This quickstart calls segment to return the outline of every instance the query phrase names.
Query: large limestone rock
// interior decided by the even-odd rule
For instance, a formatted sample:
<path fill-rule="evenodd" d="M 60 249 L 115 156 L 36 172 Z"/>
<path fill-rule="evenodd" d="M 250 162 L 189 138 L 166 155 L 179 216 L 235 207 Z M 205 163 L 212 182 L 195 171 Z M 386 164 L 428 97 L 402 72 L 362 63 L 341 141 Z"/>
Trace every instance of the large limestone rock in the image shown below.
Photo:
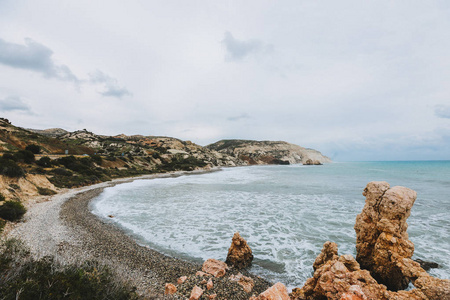
<path fill-rule="evenodd" d="M 313 277 L 308 279 L 303 287 L 294 289 L 290 299 L 299 300 L 331 299 L 340 300 L 364 300 L 369 299 L 392 300 L 450 300 L 450 280 L 444 280 L 430 276 L 419 264 L 411 259 L 414 249 L 414 245 L 408 238 L 406 221 L 416 198 L 416 193 L 412 190 L 402 187 L 391 187 L 385 182 L 371 182 L 366 187 L 363 194 L 366 198 L 366 203 L 362 213 L 357 216 L 355 227 L 357 235 L 357 260 L 350 255 L 338 255 L 337 244 L 329 242 L 325 243 L 321 252 L 316 259 L 313 266 L 315 271 Z M 405 287 L 411 281 L 416 288 L 409 291 L 399 290 Z"/>
<path fill-rule="evenodd" d="M 248 245 L 245 239 L 240 236 L 239 232 L 236 232 L 233 237 L 231 245 L 228 251 L 228 254 L 226 259 L 226 263 L 235 267 L 236 268 L 241 269 L 250 266 L 253 259 L 252 250 Z"/>
<path fill-rule="evenodd" d="M 202 267 L 202 271 L 209 274 L 213 275 L 215 277 L 222 277 L 225 275 L 228 268 L 227 264 L 221 261 L 214 259 L 209 259 L 204 262 L 204 263 Z"/>
<path fill-rule="evenodd" d="M 406 219 L 409 217 L 411 210 L 417 196 L 416 192 L 410 189 L 398 186 L 391 188 L 387 182 L 370 182 L 366 187 L 363 194 L 366 198 L 366 203 L 361 213 L 356 217 L 355 229 L 357 237 L 357 245 L 356 243 L 357 254 L 356 258 L 363 268 L 369 270 L 374 277 L 381 283 L 385 284 L 390 290 L 399 290 L 404 289 L 408 286 L 409 280 L 403 276 L 401 269 L 397 264 L 397 260 L 393 259 L 393 255 L 403 258 L 411 258 L 414 251 L 414 244 L 408 239 Z"/>
<path fill-rule="evenodd" d="M 290 300 L 290 298 L 287 289 L 282 283 L 278 282 L 268 289 L 256 297 L 251 297 L 250 300 Z"/>

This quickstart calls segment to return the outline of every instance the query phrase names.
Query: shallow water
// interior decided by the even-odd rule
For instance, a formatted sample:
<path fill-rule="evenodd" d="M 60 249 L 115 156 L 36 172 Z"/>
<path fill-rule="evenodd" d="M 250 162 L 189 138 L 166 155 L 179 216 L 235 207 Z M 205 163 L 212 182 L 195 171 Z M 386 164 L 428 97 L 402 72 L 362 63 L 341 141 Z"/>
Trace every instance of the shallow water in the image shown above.
<path fill-rule="evenodd" d="M 108 188 L 93 202 L 93 213 L 105 218 L 109 215 L 114 215 L 113 219 L 108 219 L 122 227 L 142 243 L 161 252 L 183 259 L 201 262 L 208 258 L 225 259 L 234 232 L 239 231 L 252 248 L 254 256 L 252 271 L 271 281 L 280 281 L 291 287 L 301 286 L 312 273 L 312 265 L 324 242 L 330 240 L 338 244 L 340 254 L 356 254 L 354 224 L 356 216 L 363 208 L 365 199 L 361 193 L 368 182 L 376 180 L 388 181 L 391 185 L 401 185 L 417 190 L 418 196 L 409 219 L 408 233 L 415 246 L 415 257 L 439 263 L 441 267 L 430 271 L 432 275 L 442 278 L 450 278 L 450 161 L 440 162 L 386 162 L 336 163 L 319 166 L 261 166 L 230 168 L 218 172 L 148 180 L 138 180 Z"/>

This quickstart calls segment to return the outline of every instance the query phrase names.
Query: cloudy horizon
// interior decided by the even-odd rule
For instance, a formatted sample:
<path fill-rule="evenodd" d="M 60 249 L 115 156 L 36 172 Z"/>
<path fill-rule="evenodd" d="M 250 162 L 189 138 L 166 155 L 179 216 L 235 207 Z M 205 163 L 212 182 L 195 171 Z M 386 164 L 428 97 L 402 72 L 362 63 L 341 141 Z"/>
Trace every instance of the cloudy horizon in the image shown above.
<path fill-rule="evenodd" d="M 336 161 L 363 160 L 450 160 L 450 3 L 443 1 L 292 1 L 188 1 L 79 1 L 63 2 L 59 1 L 3 0 L 0 4 L 0 115 L 19 127 L 41 129 L 58 127 L 70 131 L 85 129 L 103 135 L 132 134 L 171 136 L 204 145 L 224 139 L 281 140 L 318 150 Z"/>

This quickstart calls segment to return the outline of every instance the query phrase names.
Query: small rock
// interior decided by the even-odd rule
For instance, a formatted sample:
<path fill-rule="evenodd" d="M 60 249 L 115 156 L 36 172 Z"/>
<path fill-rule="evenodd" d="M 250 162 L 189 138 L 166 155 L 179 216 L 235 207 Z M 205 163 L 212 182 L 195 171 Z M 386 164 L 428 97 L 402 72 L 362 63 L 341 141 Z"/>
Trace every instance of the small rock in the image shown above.
<path fill-rule="evenodd" d="M 207 283 L 206 279 L 204 279 L 199 283 L 202 285 L 206 284 Z"/>
<path fill-rule="evenodd" d="M 222 277 L 225 275 L 227 268 L 228 270 L 227 264 L 223 262 L 215 259 L 207 259 L 209 260 L 205 261 L 202 267 L 202 271 L 210 274 L 214 276 L 215 277 Z"/>
<path fill-rule="evenodd" d="M 241 285 L 246 293 L 251 293 L 251 290 L 252 292 L 254 286 L 254 282 L 252 278 L 248 277 L 245 276 L 240 273 L 237 274 L 239 275 L 232 275 L 230 276 L 230 280 L 235 281 L 240 285 Z"/>
<path fill-rule="evenodd" d="M 209 290 L 213 288 L 213 283 L 212 278 L 210 278 L 207 283 L 207 290 Z"/>
<path fill-rule="evenodd" d="M 427 271 L 432 268 L 439 268 L 439 265 L 437 263 L 424 261 L 420 259 L 415 259 L 414 261 L 419 263 L 422 268 Z"/>
<path fill-rule="evenodd" d="M 178 278 L 177 283 L 177 284 L 181 284 L 185 282 L 187 280 L 187 276 L 182 276 Z"/>
<path fill-rule="evenodd" d="M 189 300 L 197 300 L 201 297 L 203 293 L 203 289 L 202 289 L 199 287 L 195 285 L 191 292 Z"/>
<path fill-rule="evenodd" d="M 176 293 L 177 289 L 176 286 L 170 283 L 166 283 L 165 288 L 165 290 L 164 294 L 167 295 L 171 295 L 175 293 Z"/>
<path fill-rule="evenodd" d="M 227 260 L 226 258 L 226 263 L 234 266 L 239 269 L 244 268 L 251 265 L 253 259 L 252 250 L 248 245 L 245 239 L 240 236 L 239 232 L 236 232 L 233 236 L 231 245 L 228 251 Z"/>
<path fill-rule="evenodd" d="M 114 216 L 112 215 L 108 215 L 109 218 L 114 218 Z"/>
<path fill-rule="evenodd" d="M 214 299 L 218 296 L 215 294 L 211 294 L 213 295 L 207 295 L 205 296 L 209 299 Z"/>

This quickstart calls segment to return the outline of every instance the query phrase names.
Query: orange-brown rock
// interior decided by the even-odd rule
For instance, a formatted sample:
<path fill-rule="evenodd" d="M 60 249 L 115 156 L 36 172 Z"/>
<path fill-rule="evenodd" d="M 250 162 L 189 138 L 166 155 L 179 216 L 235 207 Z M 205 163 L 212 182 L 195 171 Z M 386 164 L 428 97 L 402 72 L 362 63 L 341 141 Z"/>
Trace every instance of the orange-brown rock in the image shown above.
<path fill-rule="evenodd" d="M 200 298 L 203 294 L 204 290 L 199 287 L 195 285 L 191 292 L 189 300 L 196 300 L 200 299 Z"/>
<path fill-rule="evenodd" d="M 210 278 L 207 283 L 207 290 L 208 290 L 212 289 L 214 285 L 212 279 L 213 278 Z"/>
<path fill-rule="evenodd" d="M 210 295 L 206 295 L 207 298 L 211 300 L 216 298 L 218 296 L 216 294 L 212 294 Z"/>
<path fill-rule="evenodd" d="M 166 283 L 165 286 L 165 290 L 164 294 L 167 295 L 171 295 L 177 292 L 177 290 L 176 286 L 170 283 Z"/>
<path fill-rule="evenodd" d="M 391 290 L 401 290 L 408 286 L 409 280 L 403 276 L 402 272 L 397 263 L 393 258 L 394 253 L 399 258 L 411 258 L 414 251 L 414 244 L 408 239 L 406 219 L 409 217 L 411 210 L 417 196 L 416 192 L 408 188 L 396 186 L 391 188 L 387 182 L 370 182 L 366 187 L 363 194 L 366 198 L 366 203 L 361 213 L 356 217 L 355 229 L 357 237 L 357 260 L 363 268 L 369 270 L 374 277 L 381 283 L 386 285 Z"/>
<path fill-rule="evenodd" d="M 253 289 L 254 285 L 254 282 L 252 278 L 245 276 L 240 273 L 236 274 L 238 275 L 232 275 L 228 278 L 230 278 L 230 280 L 235 281 L 240 285 L 241 285 L 246 293 L 251 293 Z"/>
<path fill-rule="evenodd" d="M 241 269 L 250 266 L 253 259 L 253 256 L 251 248 L 248 245 L 245 239 L 240 236 L 239 232 L 236 232 L 233 236 L 231 245 L 228 251 L 228 254 L 226 259 L 226 263 L 235 267 L 236 268 Z"/>
<path fill-rule="evenodd" d="M 187 276 L 182 276 L 178 278 L 177 283 L 177 284 L 181 284 L 185 282 L 187 280 Z"/>
<path fill-rule="evenodd" d="M 196 274 L 196 276 L 202 276 L 200 277 L 205 276 L 210 276 L 212 275 L 201 271 L 197 271 Z"/>
<path fill-rule="evenodd" d="M 286 288 L 282 283 L 279 282 L 274 285 L 262 293 L 255 299 L 259 300 L 290 300 L 290 298 Z"/>
<path fill-rule="evenodd" d="M 207 259 L 209 260 L 205 261 L 202 267 L 202 271 L 212 275 L 215 277 L 223 277 L 226 273 L 227 268 L 228 270 L 227 264 L 221 261 L 214 259 Z"/>

